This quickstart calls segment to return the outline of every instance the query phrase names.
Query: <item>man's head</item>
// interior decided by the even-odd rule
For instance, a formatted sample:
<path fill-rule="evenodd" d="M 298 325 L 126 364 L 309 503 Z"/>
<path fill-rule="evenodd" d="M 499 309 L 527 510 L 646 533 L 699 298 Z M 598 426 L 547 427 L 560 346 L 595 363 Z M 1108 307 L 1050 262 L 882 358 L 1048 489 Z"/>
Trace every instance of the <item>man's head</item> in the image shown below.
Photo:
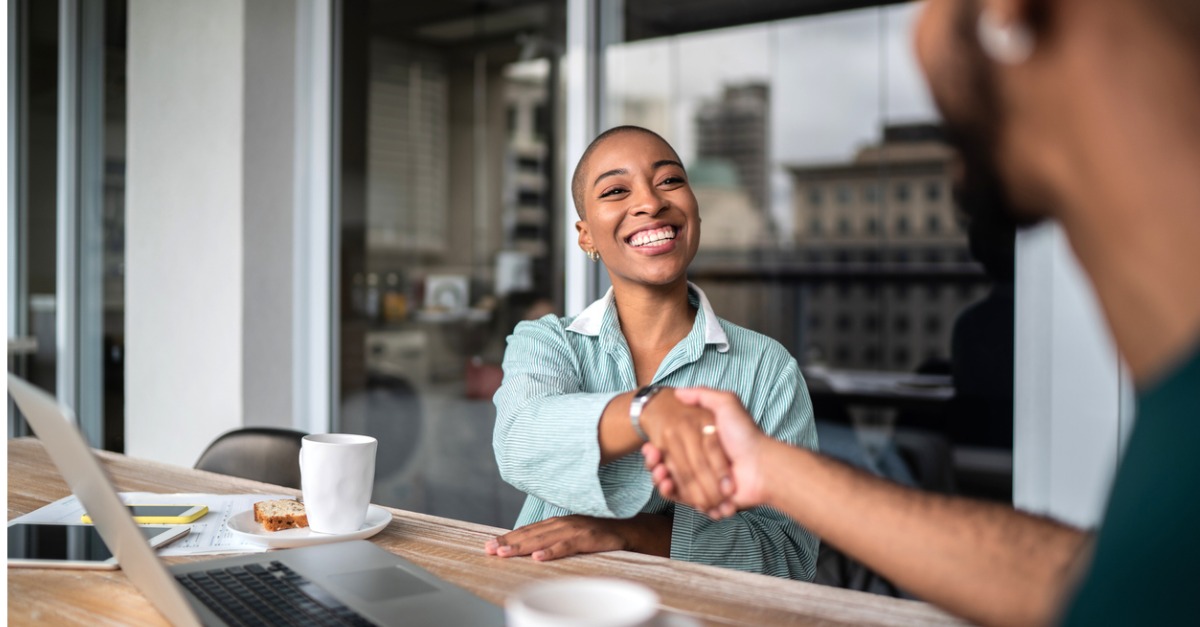
<path fill-rule="evenodd" d="M 1158 29 L 1160 39 L 1192 47 L 1193 55 L 1200 53 L 1200 2 L 1190 0 L 929 0 L 919 22 L 916 41 L 918 56 L 944 120 L 949 140 L 958 148 L 964 160 L 960 193 L 969 200 L 965 209 L 989 222 L 1002 218 L 1019 225 L 1034 223 L 1046 217 L 1059 215 L 1073 180 L 1078 180 L 1081 147 L 1118 130 L 1099 123 L 1103 116 L 1090 116 L 1098 104 L 1078 87 L 1091 79 L 1113 80 L 1101 66 L 1105 36 L 1110 37 L 1109 46 L 1136 45 L 1112 32 L 1112 24 L 1136 22 L 1140 27 Z"/>

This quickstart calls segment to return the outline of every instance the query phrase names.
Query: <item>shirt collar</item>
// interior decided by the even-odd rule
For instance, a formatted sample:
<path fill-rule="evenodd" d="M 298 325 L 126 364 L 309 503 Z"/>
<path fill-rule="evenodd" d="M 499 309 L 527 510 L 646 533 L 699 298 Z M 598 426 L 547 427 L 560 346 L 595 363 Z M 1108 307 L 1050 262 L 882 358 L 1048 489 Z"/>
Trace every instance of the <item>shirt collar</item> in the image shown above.
<path fill-rule="evenodd" d="M 589 336 L 599 336 L 603 327 L 606 313 L 613 307 L 614 299 L 614 289 L 610 287 L 604 296 L 590 305 L 567 326 L 566 330 Z M 729 351 L 729 341 L 704 292 L 693 283 L 688 282 L 689 296 L 694 295 L 704 316 L 704 336 L 705 344 L 713 344 L 719 352 L 723 353 Z"/>

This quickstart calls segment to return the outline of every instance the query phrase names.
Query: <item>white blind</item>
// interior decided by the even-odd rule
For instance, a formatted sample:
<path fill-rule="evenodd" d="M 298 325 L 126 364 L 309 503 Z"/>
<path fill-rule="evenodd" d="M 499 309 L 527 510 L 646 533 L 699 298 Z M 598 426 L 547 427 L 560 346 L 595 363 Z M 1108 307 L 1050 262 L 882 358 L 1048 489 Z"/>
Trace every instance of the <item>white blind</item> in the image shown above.
<path fill-rule="evenodd" d="M 373 251 L 441 253 L 447 249 L 448 183 L 448 76 L 445 62 L 436 53 L 393 42 L 374 40 L 371 45 L 368 105 L 367 178 L 367 244 Z"/>

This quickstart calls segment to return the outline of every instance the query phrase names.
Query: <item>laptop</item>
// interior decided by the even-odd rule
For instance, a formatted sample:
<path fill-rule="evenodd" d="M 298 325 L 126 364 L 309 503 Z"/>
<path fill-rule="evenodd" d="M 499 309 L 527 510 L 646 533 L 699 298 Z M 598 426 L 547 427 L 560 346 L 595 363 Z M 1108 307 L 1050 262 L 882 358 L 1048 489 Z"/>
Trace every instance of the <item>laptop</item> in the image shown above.
<path fill-rule="evenodd" d="M 173 625 L 247 625 L 308 624 L 441 626 L 446 625 L 504 625 L 503 610 L 443 580 L 414 564 L 365 540 L 335 543 L 165 566 L 144 538 L 100 464 L 75 427 L 71 410 L 60 406 L 53 397 L 9 373 L 7 389 L 74 494 L 78 497 L 130 580 Z"/>

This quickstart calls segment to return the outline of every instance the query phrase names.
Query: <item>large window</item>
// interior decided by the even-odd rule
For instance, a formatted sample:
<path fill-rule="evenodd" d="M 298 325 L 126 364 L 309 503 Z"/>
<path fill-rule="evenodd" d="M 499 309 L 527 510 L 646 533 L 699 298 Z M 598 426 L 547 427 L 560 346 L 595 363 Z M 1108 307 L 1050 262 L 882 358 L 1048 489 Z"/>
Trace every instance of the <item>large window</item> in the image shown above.
<path fill-rule="evenodd" d="M 454 2 L 429 5 L 380 1 L 344 4 L 341 29 L 340 297 L 339 430 L 371 434 L 380 440 L 374 502 L 500 526 L 513 524 L 524 496 L 500 480 L 491 447 L 495 411 L 491 398 L 501 379 L 500 365 L 506 337 L 518 321 L 561 310 L 563 279 L 560 228 L 562 174 L 560 70 L 566 10 L 562 2 L 506 2 L 499 6 Z"/>
<path fill-rule="evenodd" d="M 701 248 L 690 275 L 709 295 L 719 316 L 778 339 L 801 362 L 820 422 L 850 425 L 869 449 L 891 445 L 893 430 L 931 432 L 954 447 L 959 473 L 947 483 L 917 476 L 918 483 L 1007 500 L 1010 470 L 1003 462 L 974 473 L 970 452 L 979 448 L 1012 450 L 1012 240 L 969 241 L 968 226 L 950 194 L 953 161 L 912 51 L 911 30 L 920 5 L 905 3 L 688 32 L 687 24 L 708 27 L 738 23 L 766 3 L 708 5 L 703 20 L 669 1 L 654 9 L 630 1 L 623 14 L 625 40 L 605 47 L 604 125 L 635 124 L 655 129 L 672 142 L 685 161 L 703 218 Z"/>
<path fill-rule="evenodd" d="M 1011 364 L 1011 240 L 1006 275 L 998 284 L 977 260 L 951 193 L 952 157 L 912 55 L 909 32 L 919 6 L 905 3 L 812 15 L 801 6 L 763 13 L 754 24 L 741 3 L 709 3 L 700 21 L 685 3 L 625 3 L 620 11 L 601 10 L 599 125 L 638 124 L 661 132 L 681 152 L 701 207 L 703 240 L 691 276 L 709 294 L 720 316 L 778 339 L 801 363 L 821 422 L 853 431 L 873 455 L 893 445 L 893 433 L 925 429 L 955 447 L 1010 448 Z M 499 480 L 491 448 L 495 411 L 490 399 L 499 382 L 505 335 L 522 319 L 562 310 L 565 255 L 577 254 L 565 233 L 562 183 L 573 163 L 563 163 L 565 3 L 445 4 L 436 9 L 383 1 L 344 4 L 340 27 L 339 376 L 338 430 L 366 432 L 380 439 L 376 502 L 507 527 L 514 520 L 523 496 Z M 1005 499 L 1008 482 L 1002 467 L 995 491 L 962 473 L 957 489 Z M 986 419 L 962 418 L 995 398 L 1002 406 Z"/>

